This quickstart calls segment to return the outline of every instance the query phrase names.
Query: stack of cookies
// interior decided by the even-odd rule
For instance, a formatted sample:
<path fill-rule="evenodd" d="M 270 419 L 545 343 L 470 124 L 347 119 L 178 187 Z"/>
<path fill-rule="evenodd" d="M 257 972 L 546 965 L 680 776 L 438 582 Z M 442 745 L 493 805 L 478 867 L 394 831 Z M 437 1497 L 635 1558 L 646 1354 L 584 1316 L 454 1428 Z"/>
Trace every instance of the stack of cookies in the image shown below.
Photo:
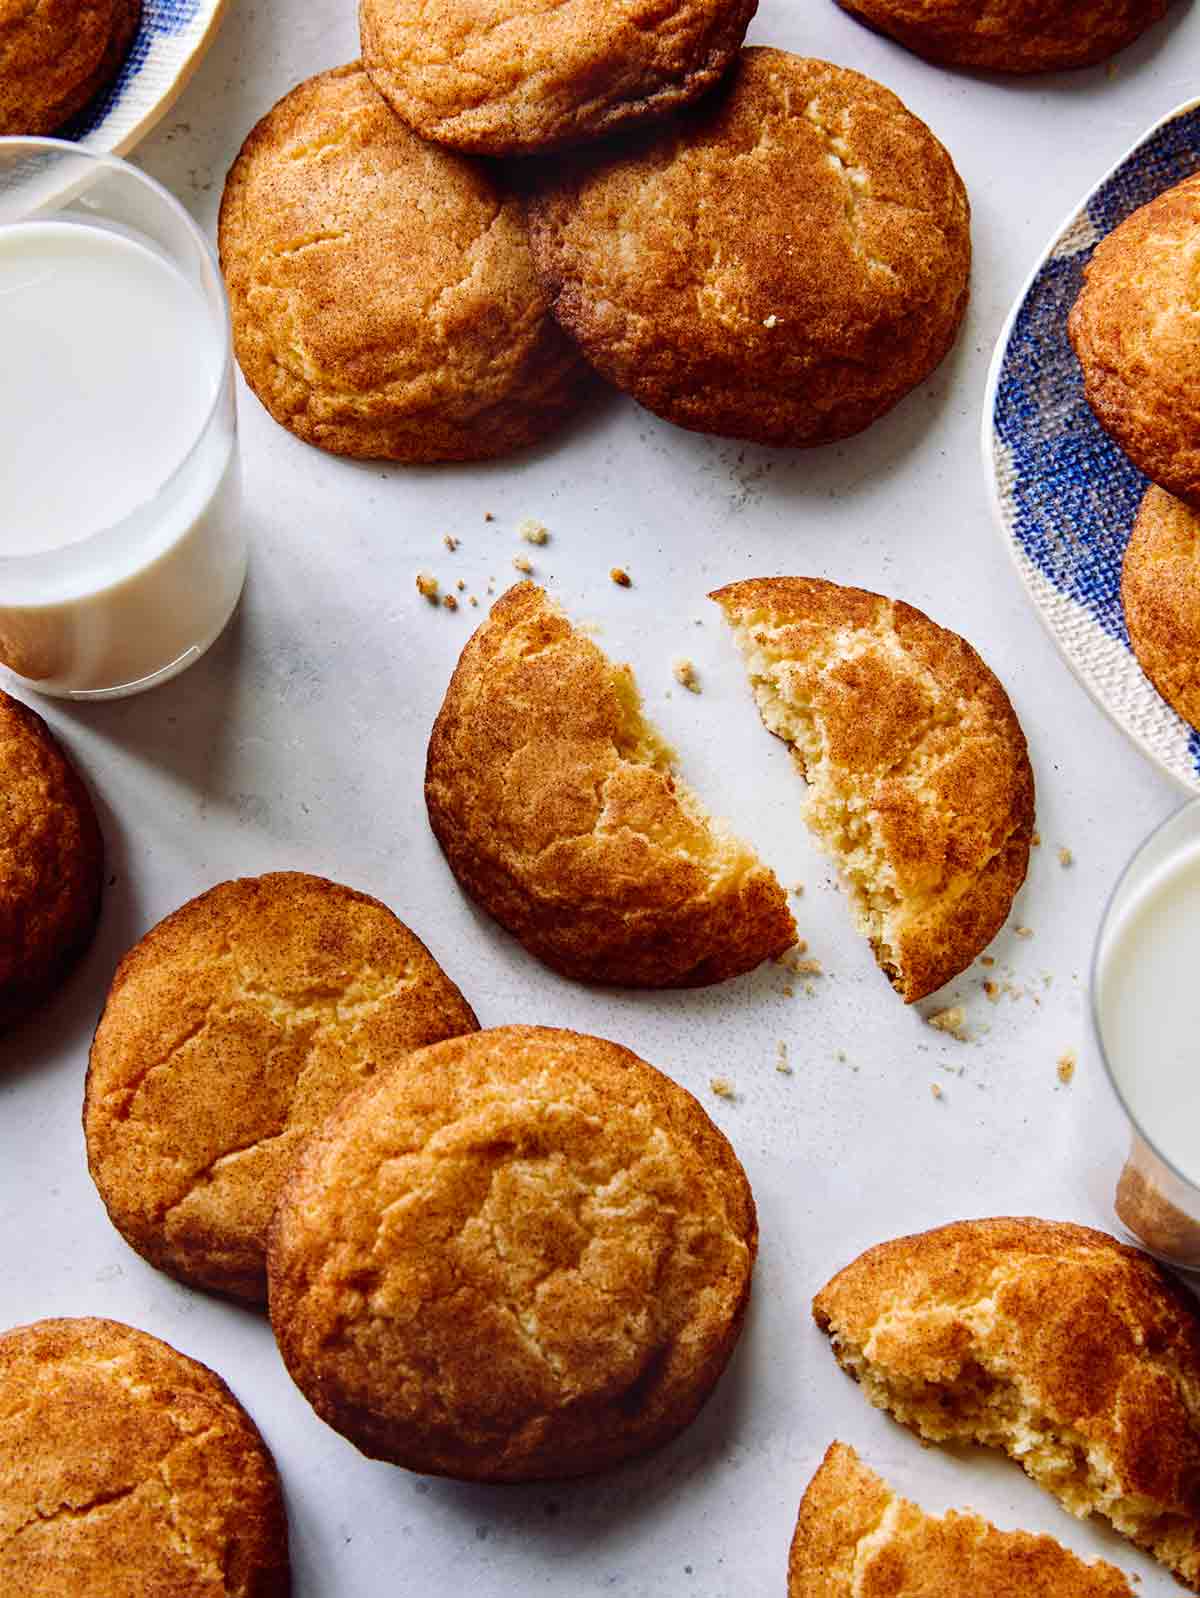
<path fill-rule="evenodd" d="M 773 49 L 740 47 L 754 8 L 749 0 L 686 0 L 665 16 L 646 0 L 629 5 L 510 5 L 502 19 L 484 18 L 465 1 L 363 0 L 361 63 L 324 73 L 295 88 L 252 131 L 228 177 L 220 218 L 221 257 L 233 308 L 235 347 L 246 379 L 274 417 L 304 440 L 340 454 L 415 462 L 496 457 L 542 438 L 577 409 L 598 373 L 652 411 L 684 427 L 777 445 L 818 445 L 862 430 L 922 381 L 950 350 L 965 310 L 970 258 L 969 205 L 948 152 L 892 93 L 857 72 Z"/>

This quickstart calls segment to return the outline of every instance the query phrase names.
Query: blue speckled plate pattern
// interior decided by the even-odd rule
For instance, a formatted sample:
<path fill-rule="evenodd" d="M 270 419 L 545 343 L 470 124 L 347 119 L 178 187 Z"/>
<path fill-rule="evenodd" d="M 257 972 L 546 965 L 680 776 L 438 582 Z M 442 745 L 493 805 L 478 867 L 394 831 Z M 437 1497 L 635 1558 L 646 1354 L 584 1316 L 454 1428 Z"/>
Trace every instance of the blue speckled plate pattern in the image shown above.
<path fill-rule="evenodd" d="M 1099 239 L 1141 205 L 1200 168 L 1200 102 L 1190 102 L 1159 122 L 1094 190 L 1052 241 L 1009 317 L 993 358 L 983 417 L 984 464 L 998 518 L 1019 571 L 1045 623 L 1071 666 L 1101 706 L 1151 758 L 1188 787 L 1200 792 L 1200 737 L 1166 705 L 1140 670 L 1129 643 L 1119 598 L 1122 555 L 1147 481 L 1097 424 L 1084 398 L 1080 371 L 1067 337 L 1067 316 L 1081 285 L 1083 269 Z"/>
<path fill-rule="evenodd" d="M 138 33 L 115 82 L 56 135 L 72 139 L 103 153 L 125 154 L 169 108 L 203 55 L 219 21 L 226 0 L 145 0 Z"/>

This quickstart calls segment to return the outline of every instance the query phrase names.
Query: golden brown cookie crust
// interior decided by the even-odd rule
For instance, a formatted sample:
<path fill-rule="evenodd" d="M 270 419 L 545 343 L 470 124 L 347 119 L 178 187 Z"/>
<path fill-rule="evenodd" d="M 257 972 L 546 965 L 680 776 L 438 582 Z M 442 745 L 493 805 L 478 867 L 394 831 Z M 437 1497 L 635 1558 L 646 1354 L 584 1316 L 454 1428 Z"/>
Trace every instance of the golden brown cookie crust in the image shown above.
<path fill-rule="evenodd" d="M 985 1595 L 989 1598 L 1133 1598 L 1133 1590 L 1119 1570 L 1105 1561 L 1085 1562 L 1049 1536 L 999 1530 L 974 1513 L 951 1510 L 943 1517 L 931 1516 L 900 1496 L 846 1444 L 833 1442 L 811 1481 L 801 1504 L 789 1559 L 788 1598 L 963 1598 L 967 1595 Z"/>
<path fill-rule="evenodd" d="M 633 0 L 616 7 L 607 0 L 562 0 L 548 7 L 542 0 L 507 0 L 483 11 L 465 0 L 359 0 L 363 61 L 375 84 L 401 118 L 424 137 L 466 151 L 494 156 L 534 153 L 589 139 L 683 106 L 716 84 L 736 55 L 758 0 Z"/>
<path fill-rule="evenodd" d="M 1133 42 L 1142 32 L 1166 13 L 1168 0 L 844 0 L 842 0 L 837 2 L 859 20 L 894 39 L 917 54 L 941 64 L 1023 74 L 1079 68 L 1101 62 Z"/>
<path fill-rule="evenodd" d="M 1169 189 L 1133 213 L 1099 243 L 1084 270 L 1084 282 L 1069 316 L 1069 334 L 1083 372 L 1085 395 L 1099 422 L 1131 459 L 1155 484 L 1200 510 L 1200 345 L 1194 333 L 1200 307 L 1194 261 L 1200 242 L 1200 177 L 1199 173 Z"/>
<path fill-rule="evenodd" d="M 1200 729 L 1200 513 L 1152 484 L 1144 496 L 1122 561 L 1121 598 L 1130 641 L 1140 665 L 1160 695 L 1191 725 Z"/>
<path fill-rule="evenodd" d="M 275 1463 L 252 1420 L 215 1373 L 144 1332 L 106 1319 L 45 1320 L 0 1336 L 0 1591 L 52 1598 L 286 1598 L 290 1591 L 286 1520 Z"/>
<path fill-rule="evenodd" d="M 358 64 L 317 75 L 290 91 L 251 131 L 227 178 L 219 222 L 220 257 L 230 295 L 236 353 L 247 381 L 274 418 L 302 439 L 337 454 L 413 462 L 482 459 L 515 450 L 549 433 L 574 409 L 583 392 L 585 365 L 554 323 L 533 269 L 522 204 L 499 189 L 483 165 L 424 143 L 395 118 Z"/>
<path fill-rule="evenodd" d="M 272 1323 L 287 1368 L 319 1414 L 366 1453 L 422 1472 L 488 1481 L 549 1479 L 589 1474 L 666 1442 L 693 1419 L 729 1360 L 745 1315 L 758 1229 L 750 1187 L 733 1150 L 691 1095 L 626 1049 L 596 1038 L 548 1028 L 506 1027 L 473 1034 L 414 1053 L 379 1082 L 351 1096 L 307 1146 L 286 1188 L 272 1227 L 269 1254 Z"/>
<path fill-rule="evenodd" d="M 95 812 L 85 786 L 43 720 L 22 703 L 0 691 L 0 791 L 5 799 L 0 811 L 0 1030 L 14 1023 L 38 1005 L 62 979 L 90 941 L 99 915 L 103 867 L 103 844 Z"/>
<path fill-rule="evenodd" d="M 1200 1579 L 1200 1323 L 1194 1301 L 1147 1256 L 1089 1228 L 1028 1218 L 1001 1218 L 958 1223 L 870 1248 L 831 1280 L 814 1298 L 813 1316 L 833 1340 L 835 1354 L 873 1402 L 931 1442 L 972 1440 L 1004 1450 L 1078 1516 L 1096 1512 L 1167 1565 L 1193 1590 Z"/>
<path fill-rule="evenodd" d="M 891 92 L 857 72 L 773 49 L 745 49 L 723 88 L 649 137 L 574 158 L 555 169 L 530 205 L 535 260 L 558 318 L 602 374 L 650 410 L 684 427 L 777 445 L 815 445 L 855 433 L 869 425 L 933 370 L 951 346 L 966 305 L 970 256 L 969 211 L 965 190 L 946 150 Z"/>
<path fill-rule="evenodd" d="M 114 79 L 137 32 L 142 10 L 141 0 L 0 0 L 0 135 L 39 135 L 53 133 Z"/>
<path fill-rule="evenodd" d="M 431 826 L 461 887 L 539 958 L 575 980 L 649 987 L 704 985 L 740 974 L 792 946 L 797 935 L 782 887 L 743 844 L 717 829 L 672 771 L 671 754 L 643 720 L 631 670 L 611 663 L 537 586 L 525 582 L 503 594 L 462 653 L 431 736 L 426 767 L 426 796 Z"/>
<path fill-rule="evenodd" d="M 787 742 L 810 787 L 804 818 L 847 877 L 857 918 L 891 983 L 909 1004 L 923 998 L 966 968 L 1002 926 L 1026 871 L 1034 824 L 1034 785 L 1024 735 L 1002 685 L 968 642 L 901 601 L 817 579 L 782 577 L 738 582 L 712 593 L 735 632 L 766 727 Z"/>
<path fill-rule="evenodd" d="M 270 1217 L 289 1169 L 305 1140 L 348 1093 L 416 1047 L 477 1027 L 473 1012 L 425 947 L 381 902 L 337 884 L 296 872 L 223 882 L 167 917 L 147 934 L 119 966 L 91 1050 L 84 1110 L 89 1167 L 112 1220 L 134 1248 L 154 1265 L 185 1281 L 255 1303 L 266 1301 L 265 1243 Z"/>

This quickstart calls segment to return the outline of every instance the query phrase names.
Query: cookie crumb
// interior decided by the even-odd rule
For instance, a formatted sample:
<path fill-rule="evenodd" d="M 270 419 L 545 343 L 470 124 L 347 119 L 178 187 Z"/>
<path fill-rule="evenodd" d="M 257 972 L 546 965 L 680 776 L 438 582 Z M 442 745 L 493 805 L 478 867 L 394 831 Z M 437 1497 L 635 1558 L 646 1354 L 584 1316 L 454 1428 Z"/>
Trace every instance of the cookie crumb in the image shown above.
<path fill-rule="evenodd" d="M 619 567 L 613 567 L 610 571 L 609 575 L 612 582 L 617 585 L 627 588 L 632 586 L 632 580 L 626 569 Z"/>
<path fill-rule="evenodd" d="M 493 513 L 489 511 L 484 513 L 484 521 L 489 523 L 495 521 L 495 517 Z"/>
<path fill-rule="evenodd" d="M 677 658 L 673 664 L 672 670 L 676 681 L 691 692 L 697 694 L 701 693 L 701 686 L 692 661 L 686 658 Z"/>
<path fill-rule="evenodd" d="M 1028 939 L 1033 937 L 1033 929 L 1024 925 L 1019 925 L 1014 928 L 1015 935 L 1019 937 Z"/>
<path fill-rule="evenodd" d="M 994 957 L 985 954 L 979 957 L 979 963 L 986 968 L 990 968 L 994 967 L 995 963 Z"/>
<path fill-rule="evenodd" d="M 791 886 L 791 892 L 798 897 L 803 896 L 805 891 L 805 886 L 803 882 L 797 882 Z"/>
<path fill-rule="evenodd" d="M 988 979 L 983 982 L 983 989 L 987 998 L 993 1003 L 997 1003 L 1001 995 L 1001 991 L 999 985 L 993 980 Z"/>
<path fill-rule="evenodd" d="M 1040 832 L 1035 830 L 1032 835 L 1031 840 L 1031 847 L 1040 847 L 1042 842 Z"/>
<path fill-rule="evenodd" d="M 458 601 L 454 594 L 448 593 L 442 597 L 442 605 L 449 611 L 457 611 L 458 607 Z"/>
<path fill-rule="evenodd" d="M 943 1099 L 944 1095 L 943 1090 L 939 1084 L 934 1083 L 930 1085 L 931 1094 L 934 1099 L 939 1101 Z"/>
<path fill-rule="evenodd" d="M 965 1023 L 965 1010 L 960 1004 L 934 1013 L 927 1017 L 927 1024 L 935 1029 L 948 1034 L 961 1042 L 967 1042 L 969 1037 Z"/>
<path fill-rule="evenodd" d="M 786 1041 L 779 1039 L 777 1045 L 777 1059 L 775 1069 L 781 1074 L 792 1075 L 792 1068 L 788 1060 L 788 1051 Z"/>
<path fill-rule="evenodd" d="M 791 984 L 785 984 L 781 991 L 784 997 L 793 997 L 795 993 L 795 987 Z"/>
<path fill-rule="evenodd" d="M 714 1077 L 710 1079 L 710 1090 L 717 1096 L 724 1099 L 733 1099 L 735 1095 L 732 1083 L 726 1077 Z"/>
<path fill-rule="evenodd" d="M 1075 1050 L 1069 1048 L 1061 1054 L 1057 1061 L 1056 1070 L 1059 1081 L 1065 1085 L 1072 1081 L 1076 1072 L 1077 1058 Z"/>
<path fill-rule="evenodd" d="M 1061 867 L 1066 868 L 1071 867 L 1074 861 L 1073 853 L 1067 846 L 1061 846 L 1058 851 L 1058 860 Z"/>
<path fill-rule="evenodd" d="M 416 587 L 420 595 L 433 604 L 437 605 L 439 594 L 439 588 L 438 579 L 428 572 L 419 572 L 416 577 Z"/>
<path fill-rule="evenodd" d="M 464 591 L 466 587 L 465 580 L 460 578 L 456 583 L 456 587 L 459 592 Z"/>
<path fill-rule="evenodd" d="M 813 957 L 797 960 L 793 968 L 797 974 L 809 976 L 820 976 L 824 974 L 821 962 Z"/>
<path fill-rule="evenodd" d="M 523 574 L 530 574 L 533 570 L 532 564 L 527 557 L 520 555 L 515 557 L 512 562 L 513 567 L 519 572 Z"/>
<path fill-rule="evenodd" d="M 543 524 L 531 518 L 527 518 L 518 525 L 517 532 L 519 537 L 525 542 L 538 546 L 545 545 L 548 541 L 550 536 L 549 531 Z"/>
<path fill-rule="evenodd" d="M 474 594 L 469 597 L 469 602 L 472 607 L 477 607 L 479 602 L 477 597 Z"/>
<path fill-rule="evenodd" d="M 443 535 L 443 542 L 446 548 L 449 552 L 453 552 L 457 550 L 460 540 L 456 537 L 448 533 Z"/>

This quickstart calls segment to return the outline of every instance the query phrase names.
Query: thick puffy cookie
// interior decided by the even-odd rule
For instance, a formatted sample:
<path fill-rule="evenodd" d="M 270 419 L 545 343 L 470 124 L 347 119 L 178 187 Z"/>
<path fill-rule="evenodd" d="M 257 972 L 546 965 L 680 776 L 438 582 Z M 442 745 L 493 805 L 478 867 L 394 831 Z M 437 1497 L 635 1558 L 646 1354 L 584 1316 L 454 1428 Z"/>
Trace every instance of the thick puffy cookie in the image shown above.
<path fill-rule="evenodd" d="M 857 72 L 773 49 L 745 49 L 728 79 L 712 97 L 641 138 L 576 155 L 548 170 L 530 208 L 534 255 L 557 316 L 602 374 L 648 409 L 686 428 L 778 445 L 814 445 L 855 434 L 883 414 L 937 366 L 953 342 L 966 305 L 970 257 L 969 208 L 964 187 L 945 148 L 891 92 Z"/>
<path fill-rule="evenodd" d="M 1191 725 L 1200 729 L 1200 513 L 1153 485 L 1144 496 L 1122 561 L 1121 598 L 1129 638 L 1140 665 L 1163 698 Z"/>
<path fill-rule="evenodd" d="M 755 1208 L 746 1177 L 730 1145 L 690 1094 L 623 1047 L 595 1038 L 546 1028 L 504 1026 L 416 1051 L 377 1083 L 351 1096 L 307 1146 L 286 1188 L 272 1227 L 269 1258 L 271 1319 L 285 1364 L 320 1416 L 366 1453 L 422 1472 L 485 1481 L 552 1479 L 595 1472 L 666 1442 L 693 1419 L 729 1361 L 744 1319 L 757 1243 Z"/>
<path fill-rule="evenodd" d="M 359 0 L 363 61 L 375 84 L 401 118 L 424 137 L 466 151 L 490 155 L 526 154 L 592 138 L 683 106 L 714 85 L 736 56 L 758 0 L 568 0 L 547 7 L 543 0 L 512 0 L 484 9 L 467 0 Z"/>
<path fill-rule="evenodd" d="M 54 132 L 115 78 L 136 35 L 142 11 L 140 0 L 21 0 L 0 0 L 0 135 L 46 135 Z"/>
<path fill-rule="evenodd" d="M 502 190 L 481 164 L 428 144 L 398 122 L 358 64 L 314 76 L 294 89 L 252 130 L 227 178 L 218 226 L 221 261 L 230 296 L 235 350 L 246 380 L 275 419 L 305 441 L 337 454 L 412 462 L 482 459 L 507 453 L 545 436 L 570 414 L 586 389 L 586 367 L 549 315 L 548 300 L 534 273 L 522 203 Z"/>
<path fill-rule="evenodd" d="M 42 1598 L 287 1598 L 290 1590 L 287 1525 L 275 1464 L 253 1421 L 216 1374 L 145 1332 L 109 1320 L 81 1318 L 40 1321 L 0 1336 L 0 1592 Z"/>

